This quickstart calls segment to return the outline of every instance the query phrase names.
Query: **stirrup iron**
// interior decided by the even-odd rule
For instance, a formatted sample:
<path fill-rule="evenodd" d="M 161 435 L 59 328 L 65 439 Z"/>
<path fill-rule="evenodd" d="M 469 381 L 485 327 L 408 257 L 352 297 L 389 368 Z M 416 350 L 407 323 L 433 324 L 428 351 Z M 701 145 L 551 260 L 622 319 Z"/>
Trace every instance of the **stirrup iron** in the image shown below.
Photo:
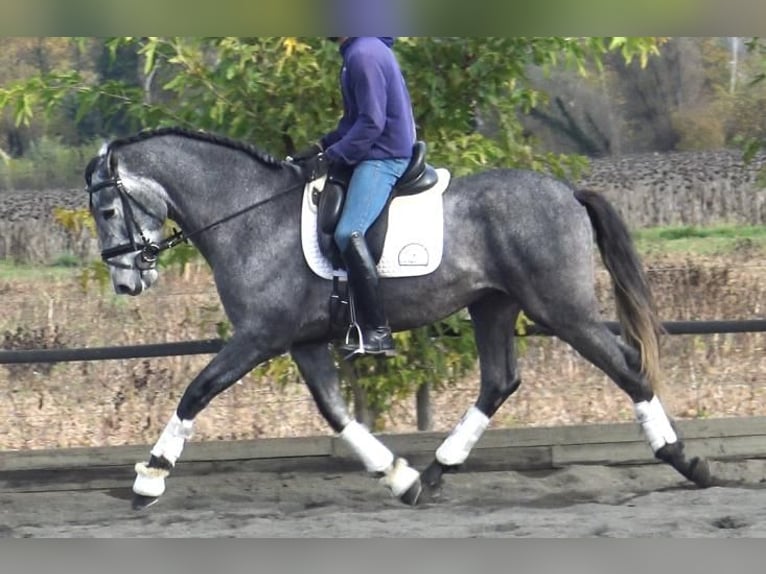
<path fill-rule="evenodd" d="M 354 349 L 351 352 L 344 356 L 344 360 L 348 361 L 356 356 L 365 354 L 365 349 L 363 331 L 357 319 L 353 290 L 349 290 L 349 301 L 350 323 L 347 329 L 342 350 Z M 351 334 L 356 330 L 358 344 L 354 347 L 352 343 Z"/>

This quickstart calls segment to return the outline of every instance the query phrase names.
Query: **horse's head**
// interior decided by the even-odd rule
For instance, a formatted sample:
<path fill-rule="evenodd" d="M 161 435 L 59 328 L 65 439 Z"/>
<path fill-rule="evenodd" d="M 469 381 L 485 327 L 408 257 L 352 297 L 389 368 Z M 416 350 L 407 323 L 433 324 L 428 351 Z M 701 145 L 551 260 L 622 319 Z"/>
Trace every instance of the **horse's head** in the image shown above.
<path fill-rule="evenodd" d="M 162 241 L 162 228 L 168 212 L 167 198 L 163 189 L 156 181 L 140 176 L 118 166 L 116 157 L 105 147 L 100 154 L 92 159 L 85 170 L 85 178 L 90 199 L 90 210 L 95 222 L 101 248 L 102 259 L 109 265 L 110 277 L 117 294 L 138 295 L 151 286 L 157 279 L 156 263 Z"/>

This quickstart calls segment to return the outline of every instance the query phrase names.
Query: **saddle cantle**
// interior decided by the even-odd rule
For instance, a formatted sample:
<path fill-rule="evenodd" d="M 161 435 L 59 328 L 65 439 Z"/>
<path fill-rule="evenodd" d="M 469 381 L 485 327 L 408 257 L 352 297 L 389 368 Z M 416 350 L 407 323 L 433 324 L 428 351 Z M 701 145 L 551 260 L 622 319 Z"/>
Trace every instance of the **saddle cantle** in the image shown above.
<path fill-rule="evenodd" d="M 417 141 L 413 147 L 413 153 L 409 164 L 405 171 L 396 184 L 393 190 L 393 194 L 398 196 L 411 195 L 428 189 L 434 185 L 438 179 L 436 172 L 432 166 L 426 162 L 426 157 L 427 147 L 424 141 Z"/>
<path fill-rule="evenodd" d="M 435 169 L 426 162 L 427 145 L 422 141 L 417 141 L 413 147 L 412 157 L 406 169 L 395 185 L 385 206 L 381 213 L 365 235 L 374 262 L 379 263 L 381 258 L 388 226 L 389 209 L 392 201 L 395 197 L 414 195 L 432 188 L 438 181 L 438 175 Z M 320 252 L 331 261 L 334 267 L 342 268 L 343 264 L 339 251 L 334 241 L 333 234 L 342 213 L 348 181 L 351 174 L 351 170 L 337 170 L 327 176 L 323 190 L 315 194 L 312 198 L 317 204 L 317 229 Z"/>

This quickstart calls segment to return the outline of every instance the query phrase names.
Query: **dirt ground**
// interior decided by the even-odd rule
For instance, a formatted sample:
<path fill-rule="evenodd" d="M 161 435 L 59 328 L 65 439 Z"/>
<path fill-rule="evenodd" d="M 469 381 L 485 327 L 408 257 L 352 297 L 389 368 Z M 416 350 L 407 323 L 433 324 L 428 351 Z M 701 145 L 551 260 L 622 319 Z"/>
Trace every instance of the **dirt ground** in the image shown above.
<path fill-rule="evenodd" d="M 0 537 L 152 538 L 177 537 L 218 538 L 290 537 L 295 538 L 440 538 L 493 537 L 579 538 L 602 537 L 627 538 L 699 538 L 766 537 L 766 506 L 764 500 L 766 460 L 747 460 L 732 462 L 713 462 L 714 475 L 733 483 L 701 490 L 691 485 L 666 466 L 660 464 L 624 467 L 574 466 L 552 471 L 464 473 L 448 475 L 438 496 L 414 508 L 404 506 L 364 473 L 296 473 L 240 472 L 170 477 L 167 491 L 156 505 L 139 512 L 129 509 L 131 472 L 105 483 L 60 483 L 45 492 L 24 492 L 23 484 L 11 489 L 0 487 Z"/>

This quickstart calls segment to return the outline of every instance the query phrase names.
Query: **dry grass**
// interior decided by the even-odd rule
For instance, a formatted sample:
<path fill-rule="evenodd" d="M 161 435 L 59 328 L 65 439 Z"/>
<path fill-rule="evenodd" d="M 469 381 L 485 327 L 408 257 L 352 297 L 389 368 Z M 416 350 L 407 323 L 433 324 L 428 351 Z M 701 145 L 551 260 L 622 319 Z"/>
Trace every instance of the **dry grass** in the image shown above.
<path fill-rule="evenodd" d="M 11 365 L 0 367 L 0 445 L 1 450 L 154 443 L 189 381 L 210 360 L 206 355 L 155 359 L 65 363 L 50 365 Z M 197 267 L 183 277 L 165 272 L 160 286 L 136 299 L 112 296 L 93 289 L 84 294 L 71 273 L 61 272 L 46 276 L 5 273 L 0 283 L 4 311 L 0 319 L 0 335 L 8 333 L 10 346 L 58 344 L 68 347 L 92 347 L 212 338 L 223 315 L 206 269 Z M 663 343 L 665 402 L 675 417 L 684 418 L 766 414 L 766 333 L 750 334 L 664 337 Z M 557 339 L 532 337 L 522 341 L 521 358 L 523 385 L 494 418 L 493 427 L 633 421 L 630 403 L 611 381 Z M 745 252 L 700 258 L 651 255 L 646 260 L 663 320 L 729 319 L 763 317 L 766 298 L 766 267 L 758 263 L 764 256 Z M 195 439 L 217 440 L 326 434 L 330 432 L 302 384 L 291 384 L 282 389 L 272 382 L 248 376 L 213 402 L 198 418 Z M 475 373 L 457 385 L 432 397 L 435 430 L 449 430 L 476 397 L 478 380 Z M 416 430 L 414 397 L 398 403 L 386 419 L 386 431 L 405 432 Z M 612 301 L 607 275 L 599 271 L 598 288 L 606 318 L 612 317 Z"/>

